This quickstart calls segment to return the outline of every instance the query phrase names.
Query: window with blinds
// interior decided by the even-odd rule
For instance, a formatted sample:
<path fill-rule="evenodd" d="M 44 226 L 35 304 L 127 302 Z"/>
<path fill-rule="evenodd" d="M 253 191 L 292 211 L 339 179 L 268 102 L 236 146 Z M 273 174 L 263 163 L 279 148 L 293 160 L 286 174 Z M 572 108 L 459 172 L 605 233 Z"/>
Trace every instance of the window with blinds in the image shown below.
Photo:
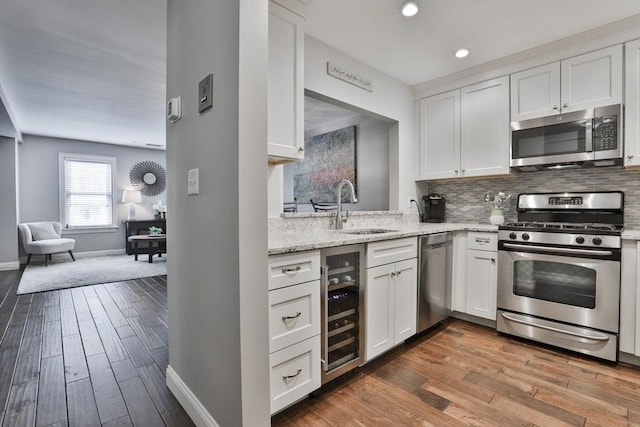
<path fill-rule="evenodd" d="M 68 228 L 77 227 L 97 227 L 113 225 L 114 211 L 114 180 L 115 158 L 91 156 L 61 155 L 62 180 L 61 185 L 63 191 L 61 197 L 61 204 L 64 208 L 61 212 L 63 225 Z"/>

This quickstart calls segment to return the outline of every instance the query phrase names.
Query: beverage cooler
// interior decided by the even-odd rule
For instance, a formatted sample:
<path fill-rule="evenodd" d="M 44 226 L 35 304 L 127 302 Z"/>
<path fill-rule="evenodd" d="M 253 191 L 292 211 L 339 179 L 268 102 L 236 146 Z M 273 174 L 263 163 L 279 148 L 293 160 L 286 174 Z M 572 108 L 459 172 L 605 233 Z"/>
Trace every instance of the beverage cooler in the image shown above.
<path fill-rule="evenodd" d="M 322 271 L 321 283 L 322 319 L 322 384 L 327 382 L 361 365 L 364 361 L 364 324 L 365 256 L 364 245 L 351 245 L 323 250 L 321 259 Z"/>

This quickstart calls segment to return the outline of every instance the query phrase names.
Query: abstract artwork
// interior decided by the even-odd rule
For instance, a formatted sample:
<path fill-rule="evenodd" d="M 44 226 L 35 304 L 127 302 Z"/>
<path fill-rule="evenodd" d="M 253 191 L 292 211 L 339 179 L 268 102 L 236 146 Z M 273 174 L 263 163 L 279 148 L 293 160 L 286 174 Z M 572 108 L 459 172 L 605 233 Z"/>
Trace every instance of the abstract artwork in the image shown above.
<path fill-rule="evenodd" d="M 344 179 L 349 179 L 357 188 L 356 175 L 356 166 L 357 162 L 356 149 L 356 125 L 312 137 L 305 140 L 305 157 L 303 161 L 298 162 L 293 165 L 293 186 L 294 196 L 299 203 L 308 203 L 311 198 L 316 202 L 335 203 L 337 185 Z M 342 201 L 348 201 L 348 196 L 345 190 Z"/>

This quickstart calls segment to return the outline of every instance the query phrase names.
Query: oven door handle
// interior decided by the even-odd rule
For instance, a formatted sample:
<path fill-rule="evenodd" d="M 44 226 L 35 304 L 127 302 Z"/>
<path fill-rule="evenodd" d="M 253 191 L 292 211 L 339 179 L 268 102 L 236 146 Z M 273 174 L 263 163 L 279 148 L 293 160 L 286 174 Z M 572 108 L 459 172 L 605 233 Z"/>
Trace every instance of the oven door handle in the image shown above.
<path fill-rule="evenodd" d="M 609 337 L 605 335 L 592 335 L 582 334 L 553 327 L 545 325 L 538 324 L 534 322 L 524 320 L 516 317 L 507 313 L 500 313 L 505 319 L 528 326 L 531 326 L 563 334 L 596 341 L 608 341 Z"/>
<path fill-rule="evenodd" d="M 533 250 L 540 252 L 545 252 L 557 254 L 568 254 L 591 255 L 611 256 L 614 252 L 607 250 L 585 249 L 563 248 L 557 248 L 541 246 L 526 245 L 509 243 L 503 243 L 504 247 L 512 249 Z"/>

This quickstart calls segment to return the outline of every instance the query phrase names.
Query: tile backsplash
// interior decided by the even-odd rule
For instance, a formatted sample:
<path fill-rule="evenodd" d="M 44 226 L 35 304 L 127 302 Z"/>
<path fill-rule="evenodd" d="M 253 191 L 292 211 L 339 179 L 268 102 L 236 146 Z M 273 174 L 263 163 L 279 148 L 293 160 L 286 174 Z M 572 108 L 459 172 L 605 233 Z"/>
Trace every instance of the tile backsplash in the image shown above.
<path fill-rule="evenodd" d="M 512 176 L 499 178 L 440 181 L 429 181 L 427 185 L 429 193 L 438 193 L 446 199 L 446 222 L 475 223 L 488 223 L 491 207 L 482 200 L 485 193 L 503 191 L 513 195 L 504 208 L 505 222 L 515 222 L 517 218 L 516 206 L 518 194 L 536 192 L 583 191 L 622 191 L 625 195 L 625 229 L 640 229 L 640 171 L 627 171 L 622 167 L 606 167 L 558 171 L 544 171 L 521 173 L 514 172 Z"/>

